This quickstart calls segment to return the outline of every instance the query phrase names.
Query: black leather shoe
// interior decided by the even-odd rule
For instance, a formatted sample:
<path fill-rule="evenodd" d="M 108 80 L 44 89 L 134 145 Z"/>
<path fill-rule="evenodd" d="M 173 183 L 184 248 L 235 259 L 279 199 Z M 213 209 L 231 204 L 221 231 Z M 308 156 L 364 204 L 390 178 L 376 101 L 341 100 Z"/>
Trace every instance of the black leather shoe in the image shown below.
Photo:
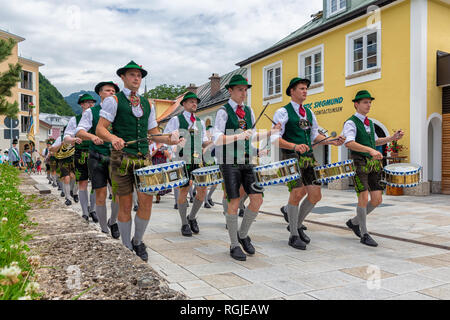
<path fill-rule="evenodd" d="M 72 204 L 72 202 L 68 199 L 66 199 L 65 204 L 67 206 L 73 205 Z"/>
<path fill-rule="evenodd" d="M 86 220 L 86 222 L 89 222 L 89 216 L 85 215 L 82 215 L 82 218 Z"/>
<path fill-rule="evenodd" d="M 365 234 L 364 234 L 360 240 L 360 242 L 364 244 L 369 246 L 376 247 L 378 246 L 377 242 L 367 233 Z"/>
<path fill-rule="evenodd" d="M 208 199 L 208 202 L 211 207 L 213 207 L 215 204 L 213 200 L 212 199 Z"/>
<path fill-rule="evenodd" d="M 289 239 L 289 246 L 290 246 L 297 249 L 302 250 L 306 250 L 306 243 L 301 240 L 299 236 L 290 236 Z"/>
<path fill-rule="evenodd" d="M 118 226 L 118 224 L 117 223 L 110 225 L 109 222 L 110 222 L 109 219 L 107 224 L 110 230 L 111 230 L 111 234 L 114 239 L 118 239 L 120 236 L 120 232 Z"/>
<path fill-rule="evenodd" d="M 190 237 L 192 236 L 192 232 L 189 224 L 186 224 L 181 227 L 181 232 L 183 236 Z"/>
<path fill-rule="evenodd" d="M 211 204 L 210 206 L 209 202 L 205 202 L 204 204 L 204 208 L 211 208 Z"/>
<path fill-rule="evenodd" d="M 61 192 L 60 196 L 63 197 L 65 197 L 65 193 L 63 192 Z"/>
<path fill-rule="evenodd" d="M 52 187 L 57 187 L 58 185 L 54 183 L 53 182 Z M 59 187 L 58 190 L 60 190 Z"/>
<path fill-rule="evenodd" d="M 60 185 L 57 185 L 58 189 L 58 191 L 61 191 L 62 189 Z"/>
<path fill-rule="evenodd" d="M 111 195 L 110 193 L 109 198 L 111 201 L 113 197 L 112 198 L 112 194 Z"/>
<path fill-rule="evenodd" d="M 70 195 L 73 199 L 74 195 L 72 189 L 70 192 Z"/>
<path fill-rule="evenodd" d="M 138 207 L 136 204 L 133 209 L 133 211 L 137 212 L 138 211 Z"/>
<path fill-rule="evenodd" d="M 245 252 L 246 252 L 249 254 L 255 254 L 255 249 L 251 243 L 251 239 L 248 235 L 246 238 L 242 239 L 239 237 L 239 233 L 238 235 L 238 240 L 239 242 L 242 246 Z"/>
<path fill-rule="evenodd" d="M 282 206 L 280 209 L 280 210 L 283 214 L 284 218 L 287 223 L 289 223 L 288 213 L 287 212 L 285 206 Z"/>
<path fill-rule="evenodd" d="M 141 258 L 143 261 L 147 262 L 148 260 L 148 254 L 146 250 L 146 246 L 142 241 L 140 244 L 136 245 L 134 245 L 134 237 L 132 241 L 133 252 L 134 251 L 135 251 L 137 256 Z"/>
<path fill-rule="evenodd" d="M 243 209 L 239 209 L 239 217 L 243 217 L 244 215 L 245 210 Z"/>
<path fill-rule="evenodd" d="M 352 231 L 353 229 L 353 231 L 357 237 L 361 238 L 361 234 L 360 232 L 359 225 L 354 225 L 351 220 L 350 218 L 346 223 L 347 227 L 351 229 Z"/>
<path fill-rule="evenodd" d="M 246 256 L 242 250 L 238 245 L 237 247 L 231 248 L 230 249 L 230 256 L 234 259 L 240 261 L 246 261 Z"/>
<path fill-rule="evenodd" d="M 298 227 L 298 232 L 301 240 L 307 244 L 311 243 L 310 242 L 310 238 L 304 233 L 303 229 L 299 228 Z"/>
<path fill-rule="evenodd" d="M 89 214 L 91 217 L 92 218 L 93 222 L 98 223 L 98 218 L 95 211 L 90 212 Z"/>
<path fill-rule="evenodd" d="M 193 233 L 197 234 L 199 233 L 199 229 L 198 224 L 196 220 L 197 219 L 190 220 L 189 218 L 188 220 L 190 227 L 190 228 Z"/>
<path fill-rule="evenodd" d="M 53 183 L 49 180 L 48 184 L 52 184 Z"/>
<path fill-rule="evenodd" d="M 302 224 L 301 226 L 301 230 L 302 229 L 306 231 L 307 229 L 307 227 L 306 226 Z"/>
<path fill-rule="evenodd" d="M 190 203 L 193 203 L 194 202 L 194 198 L 190 198 Z"/>
<path fill-rule="evenodd" d="M 79 196 L 77 195 L 73 195 L 74 202 L 77 203 L 79 202 Z"/>
<path fill-rule="evenodd" d="M 175 211 L 176 210 L 178 210 L 178 205 L 176 203 L 174 206 Z"/>

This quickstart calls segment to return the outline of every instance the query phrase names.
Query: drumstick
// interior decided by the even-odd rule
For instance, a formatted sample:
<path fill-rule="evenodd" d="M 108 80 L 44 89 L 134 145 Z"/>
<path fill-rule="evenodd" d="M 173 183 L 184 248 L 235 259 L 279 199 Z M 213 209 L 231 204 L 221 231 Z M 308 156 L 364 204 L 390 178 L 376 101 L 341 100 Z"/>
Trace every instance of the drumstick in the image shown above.
<path fill-rule="evenodd" d="M 125 142 L 126 147 L 127 146 L 131 144 L 134 144 L 139 142 L 143 142 L 149 140 L 149 138 L 157 136 L 166 136 L 168 137 L 172 135 L 170 134 L 147 134 L 149 135 L 145 138 L 140 139 L 127 142 Z"/>
<path fill-rule="evenodd" d="M 254 129 L 255 128 L 257 123 L 260 119 L 262 115 L 263 115 L 269 104 L 269 101 L 264 108 L 253 125 L 251 129 Z"/>
<path fill-rule="evenodd" d="M 272 125 L 276 125 L 276 124 L 270 117 L 265 114 L 264 115 L 274 124 Z"/>
<path fill-rule="evenodd" d="M 335 131 L 333 131 L 330 136 L 327 137 L 317 142 L 312 144 L 311 146 L 313 147 L 318 144 L 319 144 L 324 141 L 330 139 L 332 137 L 336 137 L 336 135 L 337 135 Z M 330 142 L 333 141 L 335 141 L 339 139 L 340 138 L 338 138 L 330 140 Z"/>

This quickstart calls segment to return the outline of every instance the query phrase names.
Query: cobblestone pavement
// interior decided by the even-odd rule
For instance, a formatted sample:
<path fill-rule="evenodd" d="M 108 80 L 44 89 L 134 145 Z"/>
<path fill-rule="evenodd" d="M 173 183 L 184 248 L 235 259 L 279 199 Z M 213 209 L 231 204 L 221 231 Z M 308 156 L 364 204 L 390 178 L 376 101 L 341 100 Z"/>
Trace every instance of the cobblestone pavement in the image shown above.
<path fill-rule="evenodd" d="M 229 257 L 229 242 L 221 205 L 222 192 L 220 186 L 212 196 L 217 205 L 210 209 L 201 208 L 198 217 L 200 233 L 190 238 L 183 237 L 180 232 L 180 218 L 174 207 L 173 194 L 164 195 L 159 204 L 154 203 L 151 220 L 144 239 L 149 251 L 149 264 L 170 283 L 171 288 L 183 292 L 192 299 L 413 299 L 450 299 L 450 196 L 436 195 L 425 197 L 401 196 L 384 196 L 384 204 L 368 216 L 368 229 L 379 244 L 376 248 L 363 246 L 352 232 L 345 227 L 345 222 L 355 214 L 355 192 L 323 189 L 323 198 L 306 220 L 307 233 L 312 239 L 305 252 L 288 247 L 287 224 L 281 216 L 280 207 L 289 199 L 286 186 L 267 187 L 261 211 L 249 233 L 257 252 L 243 263 Z M 33 176 L 38 182 L 46 183 L 45 176 Z M 77 204 L 73 207 L 81 213 L 81 207 Z"/>

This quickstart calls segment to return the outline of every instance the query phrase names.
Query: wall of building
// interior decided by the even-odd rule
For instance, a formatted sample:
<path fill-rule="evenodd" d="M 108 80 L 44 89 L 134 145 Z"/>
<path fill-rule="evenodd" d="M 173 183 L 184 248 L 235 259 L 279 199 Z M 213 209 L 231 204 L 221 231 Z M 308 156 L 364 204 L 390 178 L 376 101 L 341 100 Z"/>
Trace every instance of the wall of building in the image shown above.
<path fill-rule="evenodd" d="M 266 113 L 272 117 L 276 110 L 289 102 L 290 98 L 284 94 L 291 78 L 298 76 L 299 64 L 299 53 L 320 45 L 324 45 L 324 92 L 310 95 L 304 103 L 312 103 L 328 99 L 342 97 L 343 101 L 339 105 L 313 108 L 313 112 L 338 106 L 342 106 L 342 111 L 317 115 L 319 125 L 330 132 L 334 131 L 341 133 L 344 121 L 354 113 L 352 100 L 358 90 L 367 89 L 377 99 L 373 101 L 373 107 L 369 116 L 378 120 L 381 127 L 386 129 L 388 135 L 395 129 L 403 129 L 406 133 L 402 142 L 408 149 L 402 154 L 408 156 L 410 127 L 409 120 L 410 101 L 409 97 L 410 69 L 410 6 L 409 1 L 404 1 L 381 10 L 381 78 L 367 82 L 354 85 L 346 86 L 346 35 L 357 30 L 366 27 L 368 16 L 340 27 L 332 31 L 294 46 L 265 59 L 252 64 L 251 69 L 252 86 L 251 101 L 255 114 L 259 113 L 264 104 L 263 97 L 263 67 L 282 60 L 282 88 L 283 98 L 281 102 L 270 105 Z M 338 160 L 343 155 L 336 147 L 332 147 L 331 158 L 332 163 Z M 271 124 L 265 117 L 258 124 L 259 128 L 269 128 Z"/>

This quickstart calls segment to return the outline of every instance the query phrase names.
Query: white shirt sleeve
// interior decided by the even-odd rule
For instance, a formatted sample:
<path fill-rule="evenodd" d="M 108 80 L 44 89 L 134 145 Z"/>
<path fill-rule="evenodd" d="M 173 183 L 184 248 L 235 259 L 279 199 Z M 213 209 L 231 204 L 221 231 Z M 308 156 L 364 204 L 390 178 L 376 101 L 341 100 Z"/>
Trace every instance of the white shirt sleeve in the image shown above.
<path fill-rule="evenodd" d="M 114 120 L 116 116 L 117 110 L 118 105 L 116 99 L 112 96 L 105 98 L 102 104 L 102 108 L 100 111 L 100 117 L 102 117 L 112 123 Z"/>
<path fill-rule="evenodd" d="M 216 114 L 213 137 L 214 143 L 216 146 L 219 139 L 225 132 L 226 123 L 228 119 L 228 116 L 226 111 L 222 109 L 219 109 Z"/>
<path fill-rule="evenodd" d="M 92 128 L 92 124 L 93 120 L 92 112 L 89 108 L 88 110 L 86 110 L 82 116 L 78 125 L 75 133 L 77 133 L 81 130 L 85 130 L 87 132 Z"/>
<path fill-rule="evenodd" d="M 353 121 L 349 120 L 345 122 L 343 130 L 343 134 L 346 138 L 344 145 L 345 144 L 349 143 L 347 142 L 355 141 L 356 135 L 357 129 L 356 131 L 356 126 Z"/>
<path fill-rule="evenodd" d="M 206 133 L 206 126 L 203 120 L 201 120 L 201 124 L 203 129 L 202 132 L 202 143 L 208 142 L 209 140 Z"/>
<path fill-rule="evenodd" d="M 285 108 L 280 108 L 275 112 L 273 120 L 276 123 L 281 123 L 281 129 L 278 133 L 271 135 L 271 141 L 272 143 L 282 137 L 285 131 L 285 126 L 288 120 L 288 114 Z M 274 126 L 273 124 L 272 127 Z"/>
<path fill-rule="evenodd" d="M 64 133 L 64 138 L 68 137 L 66 136 L 75 137 L 76 129 L 77 125 L 76 124 L 76 118 L 74 117 L 72 117 L 69 122 Z"/>
<path fill-rule="evenodd" d="M 52 147 L 59 147 L 61 144 L 61 137 L 59 136 L 52 145 Z"/>
<path fill-rule="evenodd" d="M 315 139 L 316 139 L 319 134 L 318 130 L 319 128 L 317 120 L 315 115 L 313 111 L 311 111 L 312 115 L 312 121 L 313 119 L 312 127 L 310 135 L 311 143 L 313 143 Z"/>
<path fill-rule="evenodd" d="M 150 130 L 158 126 L 156 119 L 156 113 L 155 109 L 153 105 L 151 105 L 151 112 L 148 121 L 148 130 Z"/>
<path fill-rule="evenodd" d="M 178 117 L 175 117 L 171 118 L 164 129 L 164 133 L 171 133 L 179 128 L 179 121 Z"/>

